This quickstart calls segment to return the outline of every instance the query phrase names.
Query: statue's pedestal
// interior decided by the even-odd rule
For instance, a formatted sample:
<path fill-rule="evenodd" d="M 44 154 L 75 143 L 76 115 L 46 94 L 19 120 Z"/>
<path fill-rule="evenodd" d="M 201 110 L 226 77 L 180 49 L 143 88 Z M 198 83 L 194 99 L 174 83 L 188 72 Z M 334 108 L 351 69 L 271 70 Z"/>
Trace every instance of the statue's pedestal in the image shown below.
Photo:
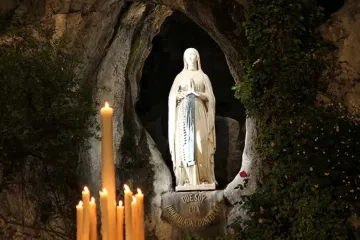
<path fill-rule="evenodd" d="M 187 191 L 185 192 L 192 191 L 204 191 L 215 190 L 216 188 L 215 182 L 211 184 L 203 184 L 195 186 L 176 186 L 175 190 L 178 192 L 181 191 Z"/>
<path fill-rule="evenodd" d="M 203 237 L 206 239 L 216 239 L 217 236 L 223 236 L 226 229 L 226 207 L 224 202 L 223 191 L 195 191 L 193 192 L 177 192 L 167 193 L 162 196 L 162 218 L 173 226 L 173 239 L 183 239 L 187 236 L 196 237 Z"/>

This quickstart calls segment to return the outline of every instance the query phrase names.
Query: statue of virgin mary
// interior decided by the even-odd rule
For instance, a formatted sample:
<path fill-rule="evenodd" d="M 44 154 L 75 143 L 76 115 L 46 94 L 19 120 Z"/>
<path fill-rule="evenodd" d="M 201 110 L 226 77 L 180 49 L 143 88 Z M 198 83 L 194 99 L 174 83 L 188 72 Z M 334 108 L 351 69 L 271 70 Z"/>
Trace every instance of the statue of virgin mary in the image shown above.
<path fill-rule="evenodd" d="M 214 190 L 216 182 L 214 172 L 214 156 L 216 147 L 215 130 L 215 99 L 211 83 L 208 77 L 201 69 L 200 58 L 198 51 L 192 47 L 183 52 L 184 68 L 176 77 L 171 88 L 168 101 L 169 112 L 168 125 L 168 129 L 169 147 L 173 163 L 173 168 L 176 178 L 176 191 L 203 190 Z"/>

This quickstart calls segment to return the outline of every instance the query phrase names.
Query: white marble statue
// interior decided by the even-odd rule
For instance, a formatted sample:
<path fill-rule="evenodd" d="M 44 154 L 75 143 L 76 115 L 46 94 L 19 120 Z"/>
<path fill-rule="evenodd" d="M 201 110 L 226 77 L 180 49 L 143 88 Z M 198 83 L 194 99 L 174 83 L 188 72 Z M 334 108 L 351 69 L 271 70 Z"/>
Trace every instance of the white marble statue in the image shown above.
<path fill-rule="evenodd" d="M 214 190 L 216 182 L 214 172 L 214 156 L 216 147 L 215 128 L 215 99 L 211 83 L 207 75 L 202 71 L 200 63 L 200 57 L 198 51 L 192 47 L 183 52 L 184 68 L 176 77 L 170 91 L 168 104 L 169 110 L 168 126 L 169 146 L 176 178 L 176 191 L 203 190 Z"/>

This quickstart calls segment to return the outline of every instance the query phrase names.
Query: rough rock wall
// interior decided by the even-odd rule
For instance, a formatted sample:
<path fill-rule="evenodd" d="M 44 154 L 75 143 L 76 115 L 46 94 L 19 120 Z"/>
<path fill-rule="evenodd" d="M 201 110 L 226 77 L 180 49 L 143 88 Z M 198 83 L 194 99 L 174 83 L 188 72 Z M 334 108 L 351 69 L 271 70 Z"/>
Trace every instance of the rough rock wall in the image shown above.
<path fill-rule="evenodd" d="M 123 5 L 123 1 L 92 1 L 85 4 L 81 1 L 71 1 L 72 4 L 67 5 L 70 1 L 44 1 L 40 0 L 8 1 L 0 1 L 0 32 L 4 26 L 2 23 L 25 21 L 32 18 L 35 13 L 42 17 L 43 21 L 43 26 L 50 29 L 54 29 L 54 38 L 64 36 L 68 44 L 68 48 L 76 54 L 83 53 L 83 59 L 82 72 L 87 76 L 92 76 L 97 70 L 99 63 L 103 57 L 108 46 L 114 34 L 114 29 L 118 22 L 118 18 Z M 26 198 L 28 192 L 34 192 L 30 185 L 24 184 L 14 184 L 6 189 L 1 187 L 0 196 L 0 239 L 73 239 L 71 232 L 74 228 L 74 221 L 66 222 L 58 213 L 54 206 L 49 205 L 43 206 L 34 199 Z M 23 182 L 31 182 L 38 177 L 36 172 L 24 169 L 25 175 Z M 42 220 L 43 215 L 47 215 L 50 220 Z M 2 175 L 0 170 L 0 185 Z M 11 41 L 11 38 L 4 39 Z M 0 35 L 0 45 L 2 39 Z"/>
<path fill-rule="evenodd" d="M 360 112 L 360 55 L 359 51 L 360 47 L 360 1 L 354 0 L 347 0 L 342 8 L 333 15 L 321 28 L 321 32 L 324 38 L 334 44 L 337 48 L 333 53 L 336 61 L 339 61 L 330 79 L 328 93 L 334 100 L 349 108 L 350 110 Z"/>
<path fill-rule="evenodd" d="M 171 175 L 153 141 L 141 124 L 135 112 L 135 105 L 139 91 L 138 86 L 144 61 L 151 50 L 151 41 L 153 37 L 159 30 L 161 24 L 167 16 L 171 14 L 171 10 L 163 6 L 147 5 L 139 3 L 132 5 L 128 11 L 123 15 L 120 21 L 120 26 L 108 51 L 100 66 L 97 77 L 98 89 L 105 89 L 99 91 L 98 96 L 100 102 L 109 101 L 114 106 L 114 118 L 115 138 L 116 160 L 118 164 L 119 187 L 125 181 L 134 186 L 139 186 L 145 191 L 146 201 L 146 208 L 152 213 L 147 215 L 148 236 L 164 236 L 166 240 L 168 225 L 160 220 L 161 193 L 169 191 L 171 187 Z M 100 151 L 100 144 L 94 141 L 94 148 L 97 155 Z M 100 175 L 95 176 L 95 180 L 100 179 Z M 94 167 L 94 169 L 100 169 L 100 165 Z M 92 155 L 92 159 L 100 159 Z"/>

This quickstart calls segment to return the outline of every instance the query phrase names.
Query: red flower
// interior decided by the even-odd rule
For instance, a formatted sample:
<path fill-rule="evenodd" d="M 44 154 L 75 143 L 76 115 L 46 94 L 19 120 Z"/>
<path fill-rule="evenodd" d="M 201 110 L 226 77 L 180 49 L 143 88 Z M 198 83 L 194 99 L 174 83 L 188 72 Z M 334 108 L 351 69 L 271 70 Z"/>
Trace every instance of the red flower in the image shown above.
<path fill-rule="evenodd" d="M 230 233 L 233 235 L 235 234 L 235 230 L 233 228 L 229 228 Z"/>
<path fill-rule="evenodd" d="M 259 218 L 258 222 L 261 224 L 265 221 L 264 220 L 263 218 Z"/>
<path fill-rule="evenodd" d="M 243 223 L 240 223 L 240 224 L 241 229 L 245 229 L 243 228 L 245 227 Z"/>
<path fill-rule="evenodd" d="M 262 207 L 260 207 L 260 214 L 264 214 L 264 208 Z"/>
<path fill-rule="evenodd" d="M 244 178 L 248 176 L 246 172 L 246 170 L 245 172 L 244 170 L 240 172 L 240 177 Z"/>
<path fill-rule="evenodd" d="M 271 147 L 275 147 L 275 143 L 273 141 L 271 144 Z"/>
<path fill-rule="evenodd" d="M 253 217 L 255 213 L 253 211 L 252 213 L 251 211 L 250 216 Z"/>

